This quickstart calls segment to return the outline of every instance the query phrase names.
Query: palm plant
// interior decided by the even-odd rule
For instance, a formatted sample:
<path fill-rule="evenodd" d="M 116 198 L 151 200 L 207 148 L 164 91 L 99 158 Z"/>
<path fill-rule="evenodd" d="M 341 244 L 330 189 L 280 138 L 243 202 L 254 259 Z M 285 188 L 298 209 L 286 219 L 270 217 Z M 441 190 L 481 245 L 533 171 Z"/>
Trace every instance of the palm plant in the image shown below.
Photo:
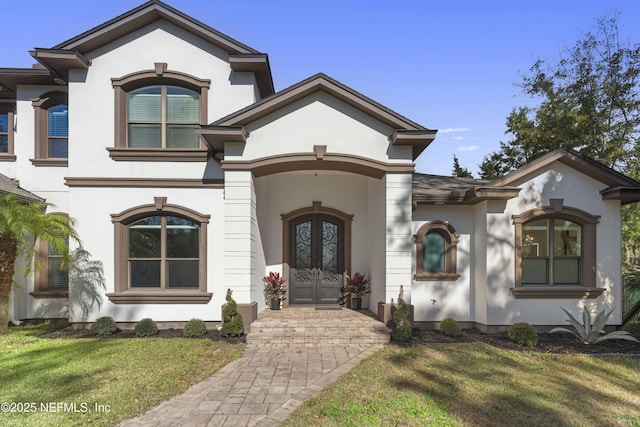
<path fill-rule="evenodd" d="M 54 206 L 45 202 L 37 202 L 29 204 L 23 204 L 12 194 L 1 194 L 0 199 L 0 334 L 5 333 L 8 327 L 9 303 L 9 298 L 14 276 L 17 257 L 22 255 L 28 260 L 32 260 L 35 252 L 35 239 L 43 239 L 48 242 L 54 252 L 62 254 L 62 268 L 68 268 L 71 261 L 68 246 L 67 237 L 79 242 L 74 221 L 65 215 L 57 214 L 46 214 L 46 209 Z M 32 272 L 32 263 L 27 261 L 25 269 L 25 277 Z M 36 258 L 34 263 L 35 267 L 40 268 Z"/>
<path fill-rule="evenodd" d="M 604 309 L 596 316 L 593 325 L 591 322 L 591 315 L 589 310 L 585 307 L 583 310 L 583 323 L 578 322 L 573 315 L 563 308 L 561 308 L 569 317 L 568 322 L 576 329 L 574 331 L 561 327 L 556 327 L 549 331 L 550 333 L 561 332 L 567 332 L 572 334 L 585 344 L 596 344 L 605 340 L 618 339 L 633 341 L 640 343 L 639 341 L 626 331 L 615 331 L 605 334 L 604 327 L 608 319 L 611 315 L 613 310 L 606 314 Z"/>

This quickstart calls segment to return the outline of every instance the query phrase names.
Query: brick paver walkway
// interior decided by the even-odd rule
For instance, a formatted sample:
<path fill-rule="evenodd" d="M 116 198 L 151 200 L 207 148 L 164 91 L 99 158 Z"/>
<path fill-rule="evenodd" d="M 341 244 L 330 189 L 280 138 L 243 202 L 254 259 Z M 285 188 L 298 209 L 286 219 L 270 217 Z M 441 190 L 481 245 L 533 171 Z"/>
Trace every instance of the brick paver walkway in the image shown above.
<path fill-rule="evenodd" d="M 209 378 L 193 386 L 183 394 L 164 402 L 140 416 L 120 423 L 122 427 L 148 426 L 277 426 L 293 412 L 298 406 L 356 366 L 362 360 L 382 348 L 382 343 L 340 343 L 294 344 L 273 342 L 248 345 L 242 357 L 226 366 Z M 308 318 L 310 314 L 306 313 L 301 314 Z M 309 319 L 310 324 L 314 324 L 314 319 Z M 289 321 L 292 314 L 288 313 Z"/>

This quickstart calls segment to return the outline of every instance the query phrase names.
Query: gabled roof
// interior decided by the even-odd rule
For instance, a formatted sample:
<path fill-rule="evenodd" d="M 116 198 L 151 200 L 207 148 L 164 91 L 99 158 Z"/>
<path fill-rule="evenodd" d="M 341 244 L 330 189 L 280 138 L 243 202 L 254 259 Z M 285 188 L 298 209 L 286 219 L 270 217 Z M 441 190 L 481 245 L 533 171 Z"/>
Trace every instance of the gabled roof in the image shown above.
<path fill-rule="evenodd" d="M 252 48 L 157 0 L 151 0 L 119 16 L 49 49 L 36 48 L 30 53 L 44 68 L 24 69 L 0 69 L 0 98 L 10 98 L 17 84 L 50 84 L 55 83 L 64 84 L 70 68 L 88 69 L 90 62 L 84 55 L 123 36 L 158 20 L 164 20 L 194 35 L 219 47 L 229 54 L 232 70 L 240 72 L 254 72 L 261 96 L 268 96 L 274 93 L 273 81 L 267 55 L 259 52 Z"/>
<path fill-rule="evenodd" d="M 495 181 L 490 186 L 497 187 L 516 184 L 526 176 L 546 167 L 552 163 L 557 161 L 566 165 L 608 186 L 609 187 L 601 191 L 603 199 L 618 199 L 624 204 L 640 201 L 640 182 L 637 181 L 599 162 L 570 149 L 565 148 L 561 148 L 545 155 Z"/>
<path fill-rule="evenodd" d="M 321 91 L 344 102 L 352 107 L 389 126 L 395 130 L 390 137 L 392 143 L 398 145 L 413 145 L 413 158 L 415 159 L 433 140 L 437 131 L 428 129 L 414 122 L 322 73 L 318 73 L 271 96 L 216 121 L 210 125 L 202 128 L 201 133 L 214 151 L 219 151 L 223 142 L 220 133 L 227 127 L 239 128 L 267 115 L 282 109 L 295 102 L 316 92 Z"/>
<path fill-rule="evenodd" d="M 0 194 L 11 194 L 15 195 L 20 202 L 27 203 L 41 202 L 45 200 L 28 191 L 21 188 L 18 181 L 5 176 L 5 175 L 0 174 Z"/>
<path fill-rule="evenodd" d="M 51 49 L 70 49 L 85 53 L 105 45 L 139 28 L 161 19 L 165 20 L 185 30 L 218 46 L 231 54 L 258 54 L 259 52 L 240 42 L 173 8 L 158 0 L 151 0 L 131 10 L 66 41 L 56 45 Z"/>

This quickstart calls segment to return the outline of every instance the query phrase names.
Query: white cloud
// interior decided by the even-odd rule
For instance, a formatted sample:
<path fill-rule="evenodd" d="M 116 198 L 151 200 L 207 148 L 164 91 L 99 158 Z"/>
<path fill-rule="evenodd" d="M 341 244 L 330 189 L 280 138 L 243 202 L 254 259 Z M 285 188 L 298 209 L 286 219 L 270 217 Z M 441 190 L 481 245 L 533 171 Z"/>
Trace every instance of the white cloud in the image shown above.
<path fill-rule="evenodd" d="M 437 132 L 442 133 L 461 132 L 467 132 L 472 130 L 469 128 L 445 128 L 447 129 L 442 129 Z"/>
<path fill-rule="evenodd" d="M 467 139 L 467 138 L 460 136 L 456 136 L 451 138 L 453 140 L 459 141 L 463 141 L 463 140 Z"/>
<path fill-rule="evenodd" d="M 472 145 L 468 146 L 464 146 L 458 147 L 457 151 L 475 151 L 479 149 L 480 147 L 477 145 Z"/>

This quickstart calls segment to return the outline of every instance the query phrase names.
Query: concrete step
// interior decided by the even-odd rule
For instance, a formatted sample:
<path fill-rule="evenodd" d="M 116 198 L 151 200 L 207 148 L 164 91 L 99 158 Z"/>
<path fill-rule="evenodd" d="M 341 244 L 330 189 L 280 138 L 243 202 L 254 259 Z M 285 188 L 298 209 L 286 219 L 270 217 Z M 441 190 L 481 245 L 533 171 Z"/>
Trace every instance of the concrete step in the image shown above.
<path fill-rule="evenodd" d="M 248 345 L 264 344 L 287 345 L 320 345 L 355 344 L 359 345 L 368 344 L 382 344 L 390 342 L 390 330 L 375 318 L 372 313 L 355 311 L 347 309 L 335 310 L 317 310 L 313 307 L 288 307 L 277 311 L 266 310 L 260 313 L 257 320 L 252 323 L 246 341 Z"/>

